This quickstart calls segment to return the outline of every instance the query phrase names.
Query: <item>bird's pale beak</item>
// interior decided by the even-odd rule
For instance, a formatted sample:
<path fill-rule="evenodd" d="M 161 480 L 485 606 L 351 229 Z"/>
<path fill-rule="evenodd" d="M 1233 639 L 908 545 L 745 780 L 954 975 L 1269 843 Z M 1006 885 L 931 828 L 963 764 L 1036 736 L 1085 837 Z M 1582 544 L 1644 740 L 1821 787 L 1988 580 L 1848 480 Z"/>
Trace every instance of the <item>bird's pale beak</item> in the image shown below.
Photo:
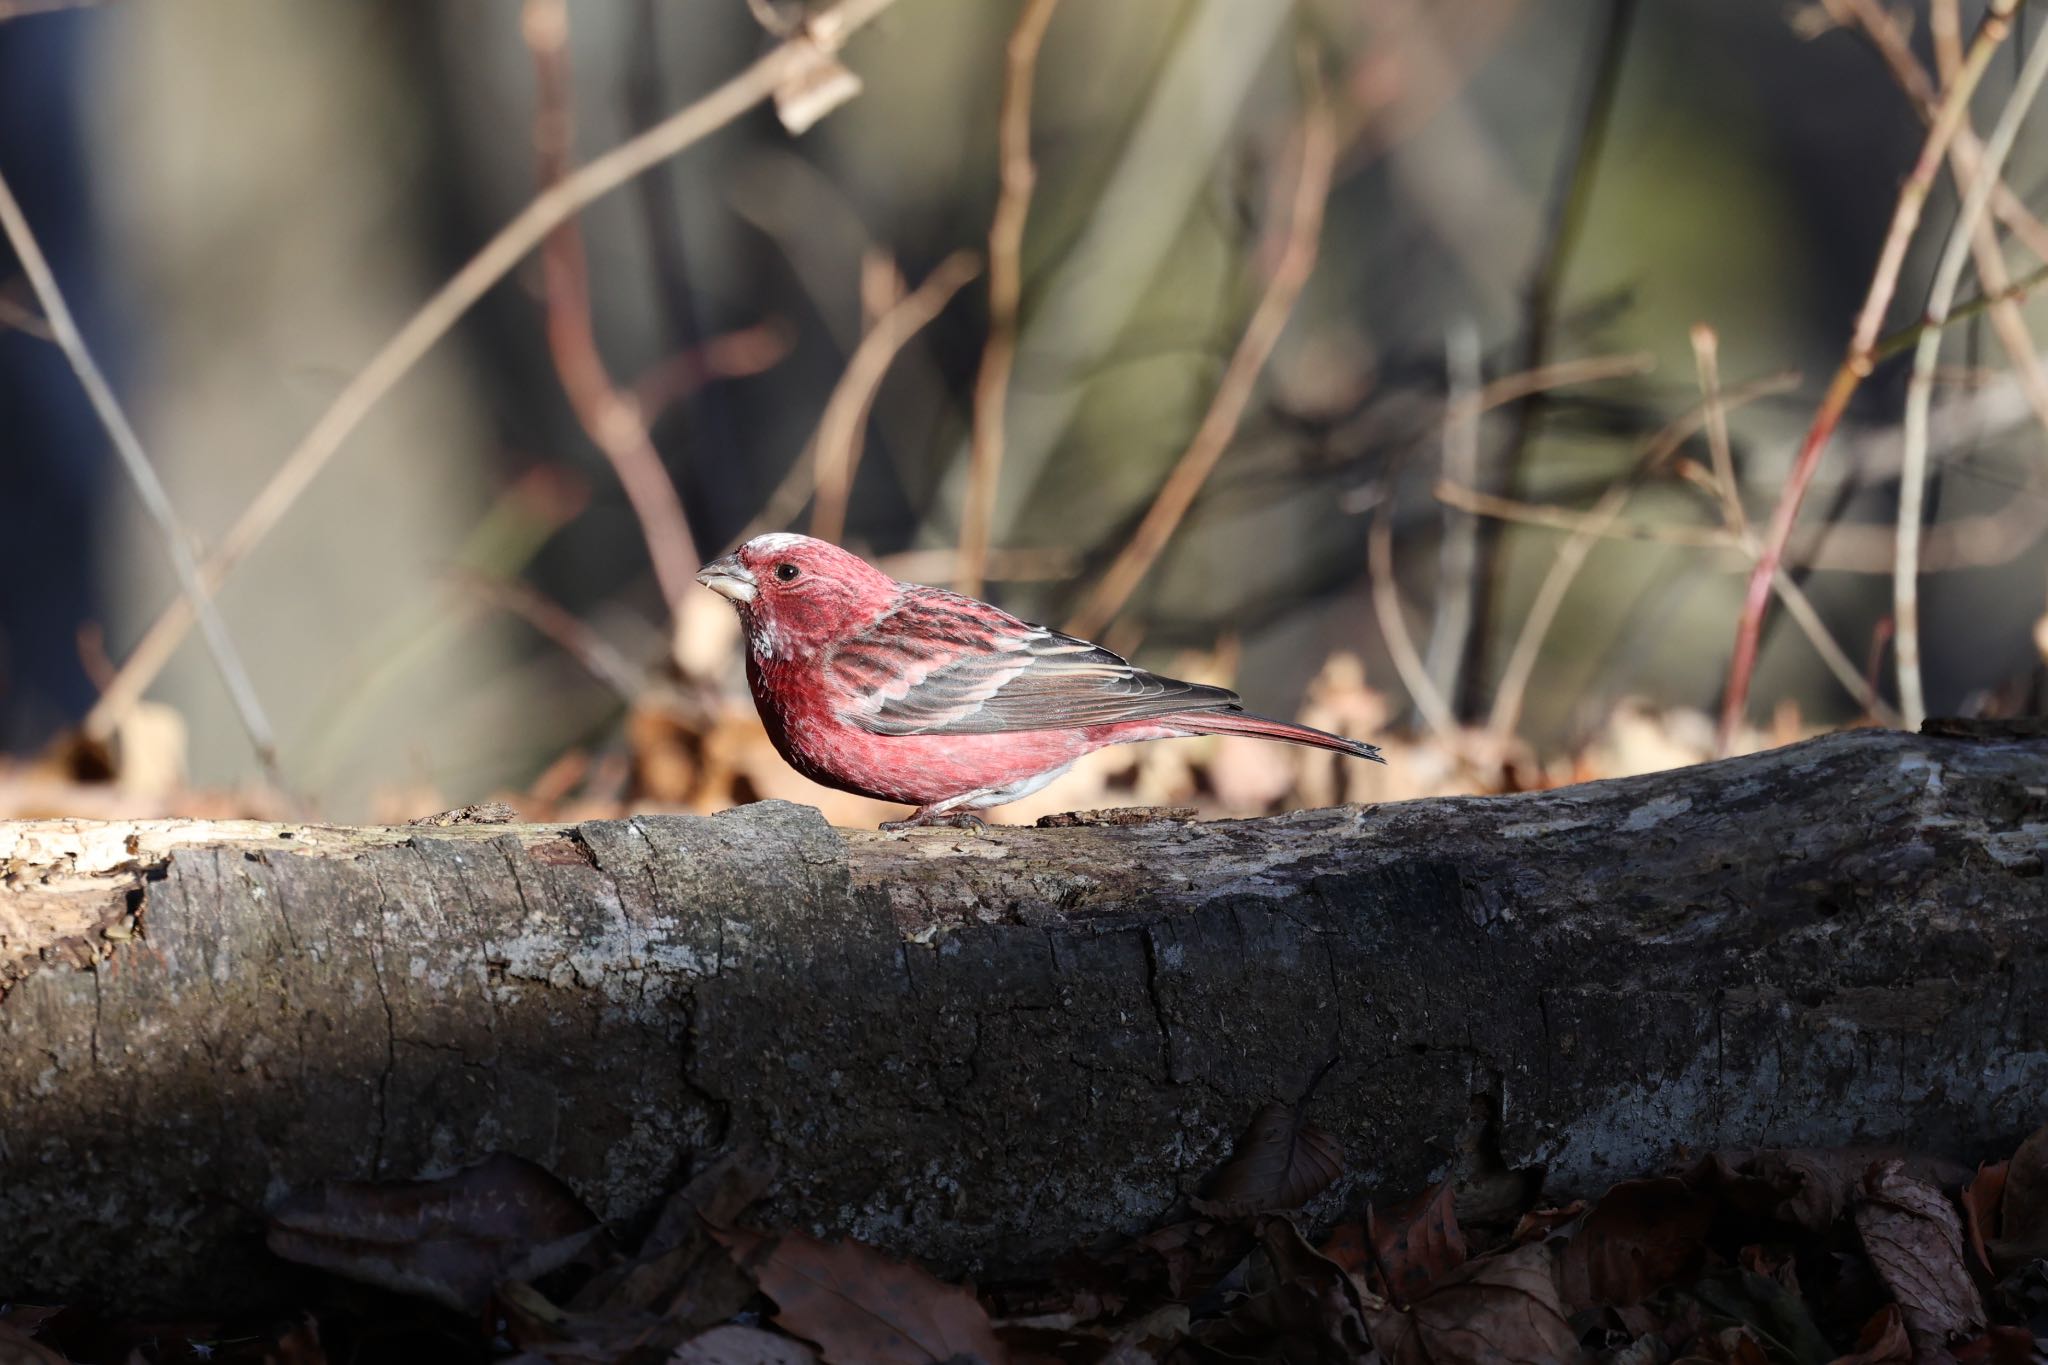
<path fill-rule="evenodd" d="M 757 583 L 752 573 L 740 564 L 736 556 L 728 555 L 706 565 L 695 575 L 698 582 L 737 604 L 751 603 L 757 595 Z"/>

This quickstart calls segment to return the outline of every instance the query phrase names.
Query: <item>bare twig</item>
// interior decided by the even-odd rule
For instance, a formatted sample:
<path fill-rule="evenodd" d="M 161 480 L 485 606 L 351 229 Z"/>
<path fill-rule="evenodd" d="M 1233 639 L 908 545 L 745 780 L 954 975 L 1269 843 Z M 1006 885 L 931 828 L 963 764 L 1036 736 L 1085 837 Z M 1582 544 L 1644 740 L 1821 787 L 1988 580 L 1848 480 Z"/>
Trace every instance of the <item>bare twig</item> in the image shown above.
<path fill-rule="evenodd" d="M 2015 280 L 2010 280 L 2003 289 L 1974 297 L 1954 306 L 1939 324 L 1921 321 L 1888 334 L 1879 341 L 1873 352 L 1873 360 L 1882 360 L 1913 349 L 1927 331 L 1945 329 L 2000 305 L 2022 301 L 2032 291 L 2048 281 L 2048 265 L 2043 265 Z M 2040 369 L 2039 356 L 2029 354 L 2029 365 L 2019 372 Z"/>
<path fill-rule="evenodd" d="M 1739 534 L 1747 533 L 1748 524 L 1734 467 L 1725 406 L 1721 401 L 1718 362 L 1718 336 L 1711 327 L 1703 323 L 1692 327 L 1691 338 L 1706 416 L 1706 426 L 1717 496 L 1721 503 L 1726 525 Z"/>
<path fill-rule="evenodd" d="M 448 583 L 488 605 L 516 615 L 564 651 L 595 679 L 628 704 L 646 692 L 648 675 L 582 620 L 526 583 L 513 579 L 506 579 L 465 566 L 454 566 L 446 571 Z"/>
<path fill-rule="evenodd" d="M 1748 584 L 1724 692 L 1720 729 L 1720 748 L 1727 751 L 1744 716 L 1764 619 L 1784 552 L 1825 449 L 1853 393 L 1872 366 L 1872 353 L 1909 244 L 1936 174 L 1968 110 L 1969 100 L 1997 47 L 2009 33 L 2012 13 L 2020 0 L 1993 0 L 1898 198 L 1890 228 L 1846 354 L 1799 449 L 1762 541 L 1762 550 Z"/>
<path fill-rule="evenodd" d="M 646 420 L 656 420 L 665 409 L 687 397 L 712 379 L 740 378 L 765 372 L 786 357 L 793 341 L 789 327 L 771 320 L 706 339 L 700 346 L 684 350 L 653 363 L 632 381 L 630 388 L 631 401 Z"/>
<path fill-rule="evenodd" d="M 1591 549 L 1619 517 L 1638 484 L 1665 464 L 1707 421 L 1707 404 L 1703 403 L 1663 427 L 1646 442 L 1633 472 L 1608 489 L 1586 515 L 1584 524 L 1568 538 L 1540 584 L 1496 688 L 1487 726 L 1494 745 L 1503 745 L 1516 731 L 1527 687 L 1554 618 Z M 1720 398 L 1729 407 L 1793 387 L 1797 376 L 1781 375 L 1758 380 Z"/>
<path fill-rule="evenodd" d="M 673 611 L 701 562 L 677 491 L 634 398 L 612 380 L 595 341 L 586 258 L 579 226 L 572 217 L 554 229 L 542 249 L 547 340 L 562 387 L 584 431 L 611 463 L 639 523 L 665 604 Z M 559 184 L 570 168 L 573 144 L 566 0 L 526 0 L 520 30 L 534 60 L 537 98 L 534 137 L 542 188 Z"/>
<path fill-rule="evenodd" d="M 0 22 L 26 17 L 96 7 L 104 0 L 0 0 Z"/>
<path fill-rule="evenodd" d="M 1457 719 L 1443 694 L 1437 689 L 1409 632 L 1401 604 L 1392 553 L 1392 499 L 1389 495 L 1373 513 L 1367 533 L 1369 585 L 1375 616 L 1391 660 L 1416 709 L 1444 749 L 1457 753 L 1464 747 Z"/>
<path fill-rule="evenodd" d="M 1958 0 L 1932 0 L 1930 8 L 1929 28 L 1940 80 L 1944 86 L 1950 83 L 1961 68 L 1963 57 L 1962 30 Z"/>
<path fill-rule="evenodd" d="M 554 229 L 586 205 L 721 128 L 770 97 L 783 84 L 816 69 L 855 32 L 888 8 L 895 0 L 842 0 L 810 17 L 801 33 L 767 52 L 744 71 L 674 115 L 583 166 L 537 196 L 431 297 L 346 385 L 202 565 L 199 575 L 208 594 L 265 538 L 372 409 L 455 323 Z M 87 733 L 102 738 L 148 686 L 192 622 L 191 605 L 179 598 L 160 615 L 87 720 Z"/>
<path fill-rule="evenodd" d="M 812 445 L 814 500 L 810 534 L 836 543 L 844 534 L 846 513 L 853 481 L 864 445 L 866 423 L 876 395 L 895 355 L 915 334 L 935 319 L 960 288 L 980 273 L 978 254 L 962 249 L 945 258 L 919 286 L 878 317 L 855 350 L 825 406 Z"/>
<path fill-rule="evenodd" d="M 1582 77 L 1583 87 L 1551 184 L 1522 308 L 1522 370 L 1542 368 L 1549 354 L 1567 270 L 1582 233 L 1616 105 L 1638 5 L 1637 0 L 1607 0 L 1594 22 L 1596 36 Z M 1483 538 L 1481 551 L 1490 569 L 1479 577 L 1475 612 L 1482 626 L 1472 637 L 1464 694 L 1453 700 L 1469 714 L 1475 713 L 1484 675 L 1490 668 L 1490 643 L 1499 575 L 1490 570 L 1499 557 L 1499 543 L 1490 535 Z M 1541 390 L 1518 405 L 1495 486 L 1511 493 L 1521 485 L 1522 466 L 1535 442 L 1547 403 Z"/>
<path fill-rule="evenodd" d="M 1911 40 L 1897 17 L 1877 0 L 1820 0 L 1832 18 L 1844 25 L 1856 25 L 1868 38 L 1924 122 L 1932 123 L 1941 105 L 1940 95 L 1912 48 Z M 2048 260 L 2048 229 L 2002 181 L 1992 190 L 1991 212 L 2041 260 Z M 1966 191 L 1984 150 L 1966 120 L 1956 133 L 1950 155 L 1958 185 Z M 1946 85 L 1959 67 L 1960 49 L 1955 64 L 1945 59 L 1939 3 L 1934 30 L 1942 85 Z M 1988 277 L 1983 281 L 1987 293 L 1996 293 L 2001 288 Z M 2004 274 L 2003 257 L 1995 257 L 1997 273 Z M 1951 3 L 1947 17 L 1950 22 L 1957 17 Z M 1979 246 L 1992 238 L 1978 237 Z M 1980 250 L 1979 265 L 1986 261 Z"/>
<path fill-rule="evenodd" d="M 1482 516 L 1574 533 L 1584 531 L 1605 538 L 1746 553 L 1740 541 L 1725 528 L 1617 520 L 1591 528 L 1587 512 L 1505 498 L 1468 488 L 1439 483 L 1433 492 L 1440 500 Z M 2048 512 L 2036 498 L 2022 498 L 1995 512 L 1945 522 L 1926 533 L 1921 560 L 1922 572 L 1943 572 L 1990 567 L 2007 563 L 2033 543 L 2048 525 Z M 1783 563 L 1825 571 L 1890 576 L 1895 569 L 1895 528 L 1837 523 L 1817 530 L 1807 546 L 1789 546 Z"/>
<path fill-rule="evenodd" d="M 1432 492 L 1439 501 L 1477 515 L 1515 523 L 1611 539 L 1720 550 L 1737 550 L 1736 541 L 1724 527 L 1654 524 L 1605 518 L 1596 524 L 1589 512 L 1510 499 L 1466 486 L 1439 481 Z"/>
<path fill-rule="evenodd" d="M 1551 363 L 1489 381 L 1479 393 L 1478 406 L 1482 414 L 1539 391 L 1642 375 L 1655 370 L 1655 356 L 1648 352 L 1632 352 Z"/>
<path fill-rule="evenodd" d="M 1930 326 L 1918 342 L 1904 417 L 1904 464 L 1899 501 L 1894 595 L 1895 653 L 1901 710 L 1907 727 L 1916 729 L 1926 716 L 1920 665 L 1917 586 L 1934 362 L 1940 349 L 1940 325 L 1954 296 L 1974 236 L 2019 129 L 2048 72 L 2048 28 L 2036 38 L 1984 150 L 1984 158 L 1960 208 L 1936 270 L 1925 314 Z"/>
<path fill-rule="evenodd" d="M 205 642 L 261 763 L 276 777 L 275 741 L 270 725 L 225 625 L 208 597 L 191 551 L 191 540 L 138 437 L 92 355 L 29 224 L 4 177 L 0 175 L 0 225 L 36 295 L 53 340 L 61 348 L 106 431 L 147 512 L 156 523 L 184 595 L 182 599 L 197 612 Z"/>
<path fill-rule="evenodd" d="M 1027 0 L 1007 42 L 1005 83 L 999 116 L 999 192 L 989 232 L 989 328 L 976 381 L 967 488 L 962 513 L 955 589 L 971 595 L 979 592 L 991 537 L 1003 450 L 1003 429 L 1009 381 L 1015 358 L 1022 285 L 1021 248 L 1037 172 L 1031 156 L 1031 104 L 1035 70 L 1044 35 L 1059 0 Z"/>
<path fill-rule="evenodd" d="M 43 341 L 55 342 L 56 335 L 45 319 L 36 311 L 17 302 L 4 291 L 0 291 L 0 328 L 16 330 Z"/>
<path fill-rule="evenodd" d="M 1211 403 L 1189 446 L 1167 478 L 1131 538 L 1069 624 L 1070 631 L 1091 638 L 1117 615 L 1159 556 L 1232 439 L 1261 374 L 1317 258 L 1324 209 L 1337 150 L 1331 113 L 1319 90 L 1312 92 L 1302 126 L 1299 167 L 1285 241 L 1269 282 L 1222 377 Z"/>
<path fill-rule="evenodd" d="M 1445 697 L 1456 697 L 1472 621 L 1472 609 L 1478 566 L 1478 520 L 1446 503 L 1435 600 L 1435 616 L 1424 664 L 1436 690 Z M 1442 443 L 1444 480 L 1471 485 L 1478 482 L 1479 456 L 1480 341 L 1476 325 L 1465 319 L 1450 329 L 1446 341 L 1447 400 Z"/>
<path fill-rule="evenodd" d="M 1080 555 L 1069 547 L 1012 549 L 992 548 L 986 560 L 986 580 L 996 582 L 1058 581 L 1071 578 L 1080 565 Z M 941 547 L 925 550 L 911 550 L 876 558 L 875 563 L 892 577 L 912 582 L 937 584 L 955 581 L 958 571 L 956 549 Z"/>

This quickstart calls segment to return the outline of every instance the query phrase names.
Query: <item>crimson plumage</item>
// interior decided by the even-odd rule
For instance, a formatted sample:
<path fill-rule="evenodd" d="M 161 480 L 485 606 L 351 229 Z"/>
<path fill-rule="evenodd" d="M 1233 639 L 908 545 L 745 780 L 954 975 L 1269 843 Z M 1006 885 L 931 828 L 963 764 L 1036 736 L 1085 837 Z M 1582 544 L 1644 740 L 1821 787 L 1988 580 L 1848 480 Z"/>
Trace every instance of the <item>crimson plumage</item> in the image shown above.
<path fill-rule="evenodd" d="M 778 751 L 800 773 L 827 786 L 919 808 L 910 819 L 883 828 L 948 821 L 978 823 L 977 811 L 1017 799 L 1048 784 L 1084 754 L 1113 744 L 1208 734 L 1275 739 L 1383 762 L 1374 745 L 1245 712 L 1234 691 L 1148 673 L 1097 645 L 1024 621 L 985 602 L 946 590 L 898 582 L 845 550 L 811 537 L 779 532 L 757 537 L 699 572 L 698 580 L 734 602 L 748 642 L 747 674 L 759 713 Z"/>

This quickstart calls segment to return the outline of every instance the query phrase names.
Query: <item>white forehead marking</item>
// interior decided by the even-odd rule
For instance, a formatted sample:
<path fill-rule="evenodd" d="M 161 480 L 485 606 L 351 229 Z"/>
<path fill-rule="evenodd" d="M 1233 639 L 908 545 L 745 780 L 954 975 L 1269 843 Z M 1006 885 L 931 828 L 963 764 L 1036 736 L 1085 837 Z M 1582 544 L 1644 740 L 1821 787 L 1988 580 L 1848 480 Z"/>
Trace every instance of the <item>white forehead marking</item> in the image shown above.
<path fill-rule="evenodd" d="M 790 532 L 777 532 L 760 535 L 749 541 L 743 548 L 748 551 L 755 551 L 771 554 L 793 549 L 813 542 L 812 537 Z"/>

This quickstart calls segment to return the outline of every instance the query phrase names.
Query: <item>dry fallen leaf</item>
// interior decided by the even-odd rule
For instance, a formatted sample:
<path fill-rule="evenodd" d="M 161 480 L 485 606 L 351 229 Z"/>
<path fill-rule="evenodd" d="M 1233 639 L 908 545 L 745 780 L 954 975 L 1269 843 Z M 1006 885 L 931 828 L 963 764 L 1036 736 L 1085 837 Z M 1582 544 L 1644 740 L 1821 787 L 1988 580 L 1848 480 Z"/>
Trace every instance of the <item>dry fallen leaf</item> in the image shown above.
<path fill-rule="evenodd" d="M 503 1153 L 442 1179 L 404 1182 L 339 1182 L 288 1196 L 272 1210 L 266 1243 L 276 1255 L 360 1281 L 438 1302 L 462 1312 L 479 1312 L 495 1286 L 507 1279 L 532 1279 L 570 1262 L 602 1234 L 602 1227 L 566 1184 L 533 1163 Z"/>
<path fill-rule="evenodd" d="M 1003 1365 L 1009 1357 L 982 1305 L 969 1290 L 940 1281 L 920 1267 L 892 1259 L 858 1242 L 827 1243 L 795 1232 L 776 1238 L 738 1228 L 712 1231 L 778 1306 L 776 1324 L 816 1345 L 827 1365 L 936 1365 L 940 1362 L 977 1362 L 981 1365 Z"/>
<path fill-rule="evenodd" d="M 1261 1255 L 1254 1258 L 1250 1281 L 1252 1292 L 1241 1298 L 1226 1319 L 1207 1325 L 1198 1337 L 1205 1349 L 1235 1360 L 1255 1351 L 1257 1359 L 1353 1361 L 1366 1358 L 1371 1348 L 1363 1313 L 1369 1308 L 1384 1308 L 1384 1301 L 1361 1291 L 1355 1280 L 1342 1266 L 1313 1249 L 1285 1216 L 1267 1216 L 1255 1221 Z"/>
<path fill-rule="evenodd" d="M 1191 1207 L 1210 1217 L 1233 1218 L 1300 1207 L 1335 1180 L 1344 1169 L 1342 1148 L 1334 1138 L 1303 1119 L 1293 1104 L 1273 1102 L 1261 1109 L 1230 1160 L 1218 1174 L 1207 1197 L 1190 1199 Z"/>
<path fill-rule="evenodd" d="M 1455 1217 L 1453 1185 L 1447 1180 L 1423 1194 L 1382 1212 L 1369 1206 L 1364 1226 L 1352 1223 L 1333 1228 L 1320 1251 L 1354 1274 L 1380 1281 L 1379 1288 L 1398 1305 L 1408 1304 L 1425 1295 L 1436 1281 L 1465 1262 L 1468 1245 Z"/>
<path fill-rule="evenodd" d="M 1963 1189 L 1960 1201 L 1963 1211 L 1967 1239 L 1978 1264 L 1987 1273 L 1995 1273 L 1987 1244 L 2001 1236 L 2002 1224 L 2000 1212 L 2010 1162 L 1983 1165 Z"/>
<path fill-rule="evenodd" d="M 670 1356 L 668 1365 L 815 1365 L 819 1358 L 808 1346 L 789 1337 L 746 1326 L 727 1325 L 715 1328 L 683 1344 Z"/>
<path fill-rule="evenodd" d="M 65 1356 L 43 1345 L 30 1336 L 5 1322 L 0 1322 L 0 1365 L 69 1365 Z"/>
<path fill-rule="evenodd" d="M 1964 1332 L 1984 1327 L 1985 1308 L 1963 1260 L 1963 1224 L 1953 1204 L 1933 1185 L 1905 1174 L 1899 1161 L 1888 1161 L 1875 1166 L 1866 1177 L 1853 1217 L 1871 1261 L 1900 1306 L 1918 1355 L 1942 1350 Z"/>
<path fill-rule="evenodd" d="M 1634 1305 L 1682 1275 L 1698 1260 L 1713 1213 L 1711 1201 L 1675 1177 L 1620 1182 L 1601 1197 L 1565 1246 L 1559 1264 L 1563 1300 L 1575 1310 L 1595 1305 Z"/>
<path fill-rule="evenodd" d="M 2048 1258 L 2048 1125 L 2044 1125 L 2023 1141 L 2005 1168 L 2003 1194 L 1997 1221 L 1987 1227 L 1987 1244 L 1991 1265 L 1999 1273 L 2005 1273 L 2030 1260 Z"/>
<path fill-rule="evenodd" d="M 1096 1271 L 1109 1277 L 1118 1290 L 1142 1292 L 1157 1289 L 1174 1301 L 1186 1301 L 1203 1293 L 1244 1258 L 1253 1243 L 1252 1235 L 1242 1223 L 1195 1220 L 1163 1226 L 1102 1257 L 1092 1259 Z"/>
<path fill-rule="evenodd" d="M 1904 1153 L 1890 1148 L 1847 1147 L 1831 1149 L 1756 1149 L 1710 1153 L 1682 1175 L 1686 1183 L 1725 1200 L 1747 1214 L 1776 1219 L 1816 1233 L 1828 1229 L 1848 1208 L 1859 1192 L 1865 1172 L 1876 1162 L 1899 1161 L 1908 1176 L 1942 1186 L 1959 1185 L 1969 1177 L 1968 1169 L 1938 1158 Z"/>
<path fill-rule="evenodd" d="M 1540 1245 L 1524 1245 L 1498 1255 L 1468 1262 L 1442 1279 L 1433 1291 L 1406 1311 L 1391 1308 L 1368 1312 L 1372 1342 L 1392 1365 L 1551 1365 L 1584 1359 L 1577 1337 L 1567 1321 L 1556 1286 L 1549 1250 Z"/>
<path fill-rule="evenodd" d="M 1897 1305 L 1885 1305 L 1861 1328 L 1853 1352 L 1837 1357 L 1830 1365 L 1912 1365 L 1913 1350 Z"/>

